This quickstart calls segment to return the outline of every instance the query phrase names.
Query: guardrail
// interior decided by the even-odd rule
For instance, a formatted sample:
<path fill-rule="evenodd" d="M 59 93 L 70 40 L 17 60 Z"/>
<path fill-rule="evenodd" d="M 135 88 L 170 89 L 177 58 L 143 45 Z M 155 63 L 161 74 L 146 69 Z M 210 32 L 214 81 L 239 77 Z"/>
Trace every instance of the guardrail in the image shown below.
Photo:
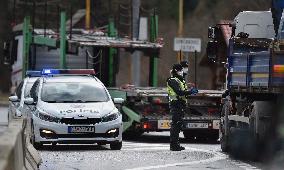
<path fill-rule="evenodd" d="M 30 144 L 28 136 L 25 132 L 26 122 L 26 120 L 22 118 L 14 118 L 9 121 L 9 125 L 5 131 L 0 135 L 0 170 L 36 170 L 41 162 L 41 158 L 39 154 L 35 148 Z"/>

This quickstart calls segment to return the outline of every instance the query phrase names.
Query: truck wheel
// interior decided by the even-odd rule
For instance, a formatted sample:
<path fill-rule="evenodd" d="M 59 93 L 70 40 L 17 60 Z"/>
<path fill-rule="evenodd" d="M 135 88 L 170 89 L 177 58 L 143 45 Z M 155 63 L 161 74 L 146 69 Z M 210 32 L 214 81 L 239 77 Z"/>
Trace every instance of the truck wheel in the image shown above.
<path fill-rule="evenodd" d="M 233 127 L 231 128 L 230 129 L 231 136 L 230 147 L 230 151 L 234 157 L 241 159 L 248 160 L 255 160 L 257 155 L 255 141 L 253 137 L 250 132 L 246 129 L 241 129 Z"/>
<path fill-rule="evenodd" d="M 220 124 L 220 140 L 221 150 L 224 152 L 228 152 L 229 150 L 229 138 L 230 130 L 228 129 L 230 129 L 228 117 L 227 117 L 229 113 L 225 113 L 230 111 L 228 109 L 229 105 L 229 104 L 227 101 L 223 106 L 222 108 L 221 115 L 222 116 Z M 229 133 L 229 134 L 227 134 L 226 136 L 225 131 L 227 128 L 227 133 Z"/>
<path fill-rule="evenodd" d="M 228 152 L 229 150 L 229 142 L 227 137 L 222 133 L 221 134 L 220 140 L 221 150 L 224 152 Z"/>
<path fill-rule="evenodd" d="M 122 142 L 112 142 L 114 143 L 110 143 L 110 146 L 111 150 L 121 150 L 122 146 Z"/>
<path fill-rule="evenodd" d="M 272 115 L 276 113 L 276 107 L 274 102 L 268 101 L 256 101 L 254 102 L 253 103 L 253 107 L 250 119 L 250 128 L 251 134 L 253 138 L 255 149 L 257 151 L 256 155 L 258 156 L 258 159 L 262 159 L 262 157 L 266 159 L 268 153 L 269 154 L 270 153 L 269 148 L 271 143 L 269 142 L 273 141 L 274 133 L 273 128 L 272 130 L 273 122 Z"/>
<path fill-rule="evenodd" d="M 276 105 L 272 102 L 264 101 L 255 101 L 253 104 L 252 116 L 253 114 L 254 116 L 254 133 L 257 138 L 257 140 L 261 141 L 265 141 L 271 132 L 271 119 L 272 115 L 276 112 L 275 109 Z"/>

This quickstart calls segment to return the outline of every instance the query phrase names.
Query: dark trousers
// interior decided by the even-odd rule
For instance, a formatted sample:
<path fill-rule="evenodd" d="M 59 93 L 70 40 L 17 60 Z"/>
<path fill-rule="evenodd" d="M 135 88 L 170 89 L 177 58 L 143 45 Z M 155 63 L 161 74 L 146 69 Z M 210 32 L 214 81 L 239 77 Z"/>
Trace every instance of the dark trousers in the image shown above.
<path fill-rule="evenodd" d="M 185 103 L 181 102 L 171 102 L 170 105 L 170 112 L 172 116 L 172 120 L 170 132 L 170 141 L 172 145 L 179 145 L 179 134 L 182 128 L 183 124 L 183 120 L 185 109 Z"/>

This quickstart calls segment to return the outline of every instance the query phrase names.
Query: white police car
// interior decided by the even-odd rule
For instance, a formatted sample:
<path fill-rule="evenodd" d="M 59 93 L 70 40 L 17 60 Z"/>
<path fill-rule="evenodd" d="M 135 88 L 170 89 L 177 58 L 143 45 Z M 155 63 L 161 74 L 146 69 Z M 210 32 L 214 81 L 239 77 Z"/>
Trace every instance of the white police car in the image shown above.
<path fill-rule="evenodd" d="M 21 114 L 24 113 L 24 99 L 28 97 L 30 92 L 30 90 L 34 82 L 41 76 L 41 72 L 39 71 L 27 71 L 26 74 L 26 78 L 23 80 L 21 82 L 16 88 L 14 94 L 15 95 L 10 96 L 9 99 L 10 103 L 9 104 L 8 112 L 9 116 L 14 116 L 18 117 L 23 115 Z"/>
<path fill-rule="evenodd" d="M 31 141 L 36 148 L 40 147 L 44 144 L 50 143 L 54 144 L 59 143 L 71 143 L 75 144 L 80 143 L 87 143 L 110 144 L 110 148 L 113 150 L 120 150 L 122 146 L 122 116 L 113 103 L 122 103 L 123 99 L 116 98 L 113 102 L 108 91 L 101 81 L 90 74 L 94 73 L 94 70 L 43 70 L 43 74 L 49 74 L 40 78 L 35 82 L 31 89 L 31 98 L 25 99 L 25 104 L 29 106 L 28 128 L 31 135 Z M 81 75 L 83 74 L 88 74 L 90 75 Z"/>

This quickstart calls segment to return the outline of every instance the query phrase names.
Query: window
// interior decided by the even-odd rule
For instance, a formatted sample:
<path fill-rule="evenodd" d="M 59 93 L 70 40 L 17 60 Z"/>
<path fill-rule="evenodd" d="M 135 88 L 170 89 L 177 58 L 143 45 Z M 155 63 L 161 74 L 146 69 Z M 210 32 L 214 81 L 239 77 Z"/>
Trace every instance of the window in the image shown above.
<path fill-rule="evenodd" d="M 33 98 L 36 103 L 38 100 L 38 95 L 39 87 L 40 79 L 38 79 L 33 85 L 31 88 L 30 92 L 31 98 Z"/>
<path fill-rule="evenodd" d="M 64 102 L 69 103 L 76 102 L 74 103 L 83 102 L 105 102 L 109 100 L 109 98 L 104 87 L 100 85 L 96 85 L 89 83 L 73 83 L 69 82 L 59 83 L 52 83 L 48 82 L 50 83 L 44 83 L 43 86 L 42 90 L 41 99 L 46 102 L 53 102 L 62 103 Z"/>
<path fill-rule="evenodd" d="M 16 90 L 16 94 L 19 99 L 21 98 L 22 91 L 23 83 L 25 82 L 22 81 L 19 85 Z"/>

